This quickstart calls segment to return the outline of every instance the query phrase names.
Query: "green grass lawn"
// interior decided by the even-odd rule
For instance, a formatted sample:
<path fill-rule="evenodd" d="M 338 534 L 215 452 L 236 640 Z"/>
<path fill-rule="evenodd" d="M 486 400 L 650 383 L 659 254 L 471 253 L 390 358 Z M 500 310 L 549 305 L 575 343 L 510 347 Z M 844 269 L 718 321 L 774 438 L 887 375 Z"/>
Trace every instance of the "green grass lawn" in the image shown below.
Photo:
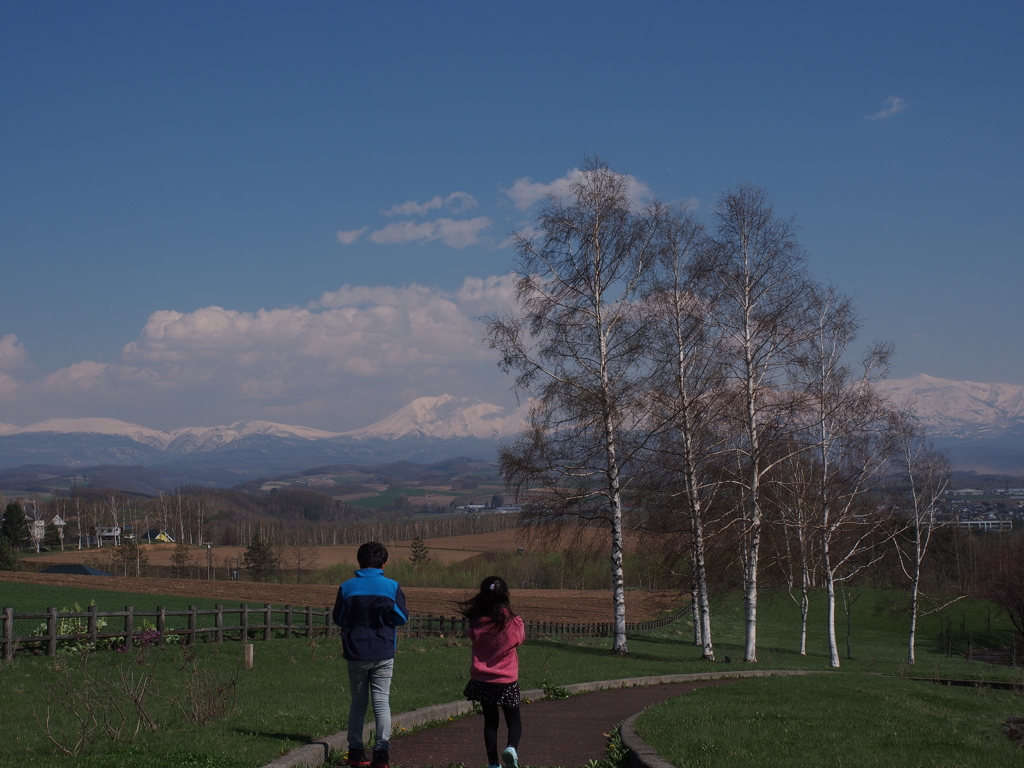
<path fill-rule="evenodd" d="M 86 768 L 156 768 L 186 766 L 253 767 L 311 739 L 345 729 L 349 691 L 338 639 L 297 640 L 256 641 L 256 669 L 238 672 L 237 711 L 216 724 L 195 726 L 164 706 L 156 732 L 141 731 L 133 743 L 121 745 L 100 738 L 73 762 Z M 784 593 L 766 594 L 760 606 L 759 663 L 742 664 L 742 605 L 738 597 L 718 601 L 713 618 L 718 663 L 700 662 L 687 621 L 646 636 L 630 637 L 628 658 L 612 656 L 607 638 L 569 642 L 531 641 L 520 650 L 521 686 L 528 688 L 621 677 L 758 668 L 827 669 L 822 605 L 812 606 L 809 654 L 797 655 L 797 609 Z M 904 663 L 906 618 L 895 594 L 865 590 L 853 611 L 853 661 L 844 659 L 840 682 L 821 684 L 861 686 L 838 693 L 811 688 L 799 697 L 811 711 L 838 698 L 866 700 L 864 717 L 876 716 L 875 729 L 886 725 L 885 711 L 870 696 L 887 696 L 889 690 L 937 690 L 895 677 L 899 675 L 1008 679 L 1013 672 L 939 654 L 937 639 L 942 614 L 923 619 L 917 669 L 909 670 Z M 69 658 L 20 655 L 12 663 L 0 664 L 0 701 L 7 703 L 0 718 L 0 766 L 52 767 L 69 765 L 69 759 L 56 756 L 31 715 L 41 711 L 44 694 L 63 673 Z M 395 713 L 460 698 L 470 659 L 469 642 L 451 637 L 401 640 L 392 692 L 392 708 Z M 95 601 L 103 608 L 199 605 L 197 600 L 40 587 L 0 582 L 0 603 L 25 611 Z M 158 685 L 173 691 L 182 678 L 182 650 L 172 646 L 165 651 L 123 654 L 101 651 L 90 655 L 89 667 L 98 675 L 113 677 L 152 670 Z M 242 650 L 236 640 L 222 644 L 200 643 L 195 648 L 201 663 L 208 665 L 213 678 L 239 670 Z M 933 707 L 940 728 L 957 726 L 960 709 L 972 707 L 974 701 L 1002 701 L 995 691 L 941 690 L 951 704 Z M 976 643 L 999 640 L 1006 618 L 995 616 L 988 634 L 983 631 L 989 615 L 987 603 L 956 605 L 949 615 L 972 626 Z M 800 685 L 796 680 L 744 681 L 717 691 L 744 691 L 753 682 L 764 686 L 769 701 L 773 684 Z M 888 680 L 866 672 L 880 672 L 893 676 Z M 865 748 L 882 749 L 874 742 L 864 741 Z M 885 764 L 888 755 L 880 751 L 876 756 Z M 764 720 L 769 731 L 774 721 Z"/>
<path fill-rule="evenodd" d="M 1000 732 L 1003 721 L 1012 714 L 1024 714 L 1024 699 L 1009 691 L 955 687 L 858 674 L 831 674 L 792 678 L 747 680 L 716 688 L 699 690 L 654 707 L 636 721 L 638 734 L 676 767 L 711 766 L 726 768 L 824 766 L 886 766 L 890 768 L 916 768 L 920 766 L 968 766 L 986 768 L 1024 764 L 1024 753 Z"/>
<path fill-rule="evenodd" d="M 201 609 L 213 609 L 218 603 L 226 607 L 237 608 L 239 604 L 226 602 L 222 599 L 206 599 L 87 589 L 0 581 L 0 608 L 11 607 L 15 613 L 44 613 L 49 606 L 72 611 L 76 604 L 85 612 L 91 602 L 95 602 L 99 611 L 123 611 L 129 604 L 138 610 L 153 611 L 161 605 L 168 610 L 187 610 L 192 604 Z M 15 623 L 15 634 L 28 635 L 39 625 L 40 621 L 32 620 L 20 620 Z M 183 628 L 188 624 L 185 616 L 168 619 L 168 627 Z M 198 623 L 200 627 L 213 626 L 213 616 L 201 616 Z M 225 625 L 237 623 L 237 615 L 232 614 L 225 616 Z M 274 617 L 275 624 L 284 621 L 279 614 Z M 258 623 L 262 618 L 252 617 L 251 623 Z M 257 604 L 249 604 L 251 608 L 257 608 Z M 141 627 L 141 618 L 136 621 Z M 305 620 L 296 618 L 297 623 Z"/>

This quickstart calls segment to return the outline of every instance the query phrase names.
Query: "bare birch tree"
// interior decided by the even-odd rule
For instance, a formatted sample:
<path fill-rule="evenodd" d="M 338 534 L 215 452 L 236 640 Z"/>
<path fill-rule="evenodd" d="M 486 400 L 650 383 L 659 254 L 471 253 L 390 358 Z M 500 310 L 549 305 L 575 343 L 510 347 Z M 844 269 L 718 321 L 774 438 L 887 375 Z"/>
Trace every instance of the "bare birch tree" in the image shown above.
<path fill-rule="evenodd" d="M 777 466 L 772 485 L 775 490 L 774 499 L 778 507 L 778 518 L 784 554 L 788 593 L 800 609 L 800 632 L 799 655 L 804 656 L 807 652 L 807 633 L 811 591 L 817 584 L 816 578 L 820 564 L 815 516 L 814 490 L 819 482 L 816 471 L 817 465 L 795 446 L 786 448 L 787 459 Z M 799 596 L 794 594 L 797 580 L 793 569 L 799 570 Z"/>
<path fill-rule="evenodd" d="M 714 213 L 715 233 L 695 274 L 716 298 L 711 319 L 727 348 L 725 377 L 737 398 L 735 436 L 737 498 L 741 499 L 741 520 L 745 625 L 744 661 L 757 661 L 756 638 L 759 559 L 765 508 L 762 486 L 773 467 L 768 457 L 769 437 L 787 423 L 793 403 L 785 387 L 786 373 L 796 350 L 808 335 L 807 306 L 812 282 L 806 277 L 804 254 L 796 239 L 794 221 L 777 218 L 765 191 L 744 185 L 721 196 Z"/>
<path fill-rule="evenodd" d="M 650 342 L 646 348 L 653 372 L 651 388 L 653 423 L 664 426 L 646 459 L 656 492 L 662 494 L 675 513 L 688 519 L 695 639 L 706 660 L 714 660 L 706 556 L 707 516 L 723 479 L 719 468 L 726 441 L 720 426 L 724 409 L 728 406 L 718 338 L 709 322 L 713 297 L 707 296 L 689 275 L 697 252 L 705 243 L 705 229 L 684 209 L 659 208 L 655 212 L 660 222 L 657 256 L 644 286 L 643 310 L 654 320 Z"/>
<path fill-rule="evenodd" d="M 894 451 L 899 430 L 899 415 L 874 388 L 872 383 L 885 374 L 892 351 L 888 344 L 874 344 L 865 354 L 860 373 L 855 375 L 843 358 L 859 331 L 859 322 L 851 301 L 831 287 L 816 291 L 811 303 L 814 332 L 806 341 L 797 371 L 805 399 L 802 410 L 806 425 L 807 458 L 813 463 L 815 480 L 807 497 L 813 500 L 823 581 L 826 592 L 827 624 L 831 667 L 840 667 L 835 621 L 837 582 L 847 580 L 882 555 L 879 549 L 865 560 L 864 555 L 873 547 L 886 515 L 867 494 L 875 489 Z"/>
<path fill-rule="evenodd" d="M 516 391 L 533 399 L 530 432 L 517 443 L 502 448 L 500 462 L 510 489 L 521 499 L 532 483 L 544 489 L 543 502 L 533 506 L 550 516 L 604 521 L 610 528 L 615 653 L 627 654 L 623 564 L 623 495 L 632 448 L 626 448 L 648 421 L 640 408 L 638 364 L 646 328 L 634 305 L 643 271 L 652 256 L 655 220 L 636 210 L 628 194 L 628 180 L 597 159 L 588 159 L 582 171 L 573 177 L 566 201 L 552 195 L 538 215 L 535 235 L 520 233 L 515 236 L 517 309 L 507 316 L 488 318 L 486 340 L 501 353 L 503 369 L 517 372 Z"/>
<path fill-rule="evenodd" d="M 922 564 L 927 554 L 933 533 L 939 525 L 936 518 L 937 510 L 948 485 L 950 474 L 949 462 L 946 456 L 932 447 L 926 440 L 919 424 L 909 418 L 899 440 L 898 466 L 903 482 L 897 486 L 900 498 L 896 499 L 896 507 L 904 516 L 904 529 L 896 538 L 896 549 L 902 571 L 909 581 L 911 589 L 910 619 L 907 661 L 912 665 L 916 663 L 916 630 L 920 609 Z M 958 598 L 945 602 L 935 610 L 940 610 Z"/>

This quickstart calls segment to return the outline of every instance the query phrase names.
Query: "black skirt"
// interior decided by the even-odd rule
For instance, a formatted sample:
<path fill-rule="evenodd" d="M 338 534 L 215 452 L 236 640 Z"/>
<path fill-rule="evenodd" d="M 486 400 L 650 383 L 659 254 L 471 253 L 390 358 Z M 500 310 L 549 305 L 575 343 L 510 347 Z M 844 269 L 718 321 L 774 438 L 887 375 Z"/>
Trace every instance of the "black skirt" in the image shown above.
<path fill-rule="evenodd" d="M 464 689 L 464 695 L 466 699 L 484 704 L 489 704 L 506 707 L 518 707 L 520 702 L 520 692 L 518 681 L 510 683 L 497 683 L 476 681 L 471 679 Z"/>

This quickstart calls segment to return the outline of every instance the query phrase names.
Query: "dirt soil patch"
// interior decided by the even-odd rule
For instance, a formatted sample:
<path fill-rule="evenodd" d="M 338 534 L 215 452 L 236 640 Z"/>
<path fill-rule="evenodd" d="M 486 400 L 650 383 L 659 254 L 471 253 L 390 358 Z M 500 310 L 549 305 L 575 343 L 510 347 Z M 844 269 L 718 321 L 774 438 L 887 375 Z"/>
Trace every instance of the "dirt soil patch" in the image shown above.
<path fill-rule="evenodd" d="M 225 603 L 286 604 L 300 606 L 333 607 L 337 591 L 337 585 L 305 585 L 244 582 L 113 577 L 2 572 L 0 581 L 42 584 L 89 589 L 224 600 Z M 610 590 L 531 590 L 512 590 L 512 606 L 526 621 L 585 622 L 603 622 L 612 620 L 612 600 Z M 404 588 L 410 612 L 426 615 L 457 616 L 456 602 L 469 596 L 466 589 Z M 670 611 L 678 604 L 677 596 L 662 592 L 630 591 L 626 594 L 627 620 L 632 621 L 651 619 Z"/>
<path fill-rule="evenodd" d="M 95 564 L 101 570 L 105 570 L 104 561 L 110 554 L 113 548 L 107 548 L 57 551 L 31 556 L 26 562 L 37 564 L 42 568 L 56 564 Z M 333 546 L 319 546 L 306 548 L 306 558 L 314 550 L 317 556 L 316 568 L 324 568 L 339 564 L 349 564 L 356 568 L 358 545 L 337 545 Z M 466 549 L 462 546 L 442 546 L 453 539 L 437 539 L 438 546 L 431 550 L 431 557 L 445 565 L 460 561 L 482 554 L 479 550 Z M 210 552 L 212 567 L 221 568 L 238 563 L 245 556 L 246 546 L 214 546 Z M 171 566 L 175 544 L 141 544 L 151 566 Z M 411 553 L 411 542 L 387 543 L 390 560 L 408 559 Z M 207 549 L 203 546 L 190 545 L 190 554 L 194 562 L 204 571 L 207 565 Z M 280 547 L 282 563 L 288 563 L 290 547 Z"/>

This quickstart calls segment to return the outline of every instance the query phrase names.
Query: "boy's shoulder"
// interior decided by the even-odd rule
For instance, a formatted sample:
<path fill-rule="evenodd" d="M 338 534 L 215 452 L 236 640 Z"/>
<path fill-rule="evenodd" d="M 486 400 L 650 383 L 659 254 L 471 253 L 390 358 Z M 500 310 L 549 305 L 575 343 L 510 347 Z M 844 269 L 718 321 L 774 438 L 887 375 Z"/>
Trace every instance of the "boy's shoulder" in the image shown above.
<path fill-rule="evenodd" d="M 386 576 L 382 571 L 377 570 L 372 572 L 357 571 L 354 576 L 341 584 L 341 589 L 346 592 L 353 593 L 370 593 L 393 592 L 401 588 L 397 581 Z"/>

